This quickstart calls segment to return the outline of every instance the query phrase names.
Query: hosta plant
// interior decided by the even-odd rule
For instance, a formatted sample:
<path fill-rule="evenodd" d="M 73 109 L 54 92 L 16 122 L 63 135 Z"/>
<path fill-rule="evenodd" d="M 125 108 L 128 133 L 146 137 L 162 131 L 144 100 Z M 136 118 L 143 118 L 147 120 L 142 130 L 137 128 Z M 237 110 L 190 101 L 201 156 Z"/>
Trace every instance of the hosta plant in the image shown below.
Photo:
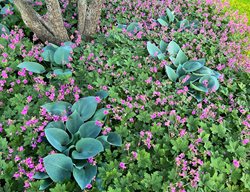
<path fill-rule="evenodd" d="M 58 46 L 50 43 L 50 44 L 43 48 L 41 56 L 43 57 L 44 61 L 49 62 L 51 67 L 52 71 L 49 70 L 46 75 L 47 78 L 52 78 L 50 77 L 55 76 L 61 79 L 67 78 L 72 76 L 72 71 L 66 67 L 66 63 L 67 65 L 69 63 L 69 59 L 71 56 L 72 51 L 73 51 L 71 46 L 73 42 L 65 42 L 63 46 Z M 44 66 L 38 63 L 34 62 L 23 62 L 18 65 L 19 68 L 24 68 L 28 71 L 29 71 L 40 74 L 47 72 Z"/>
<path fill-rule="evenodd" d="M 9 29 L 4 25 L 0 23 L 0 38 L 2 34 L 7 35 L 10 33 Z"/>
<path fill-rule="evenodd" d="M 6 15 L 10 13 L 13 9 L 13 0 L 0 0 L 0 15 Z"/>
<path fill-rule="evenodd" d="M 189 60 L 185 53 L 184 53 L 180 47 L 176 42 L 172 41 L 168 44 L 161 40 L 160 44 L 160 48 L 149 42 L 147 43 L 147 47 L 148 51 L 152 57 L 157 57 L 162 60 L 163 60 L 168 56 L 172 63 L 171 65 L 165 65 L 166 74 L 171 81 L 175 82 L 178 80 L 184 85 L 189 86 L 189 93 L 193 96 L 199 101 L 201 100 L 201 91 L 206 93 L 210 91 L 216 91 L 219 87 L 219 83 L 218 79 L 220 75 L 219 73 L 205 66 L 206 62 L 205 59 Z"/>
<path fill-rule="evenodd" d="M 134 34 L 140 31 L 141 30 L 141 26 L 136 22 L 133 22 L 128 25 L 122 24 L 118 24 L 118 26 L 117 27 L 121 29 L 126 29 L 126 31 L 131 33 Z"/>
<path fill-rule="evenodd" d="M 186 20 L 188 19 L 180 20 L 175 16 L 174 12 L 172 12 L 168 7 L 165 12 L 166 12 L 166 15 L 164 15 L 158 18 L 157 20 L 160 24 L 161 25 L 165 27 L 167 26 L 167 27 L 171 25 L 172 24 L 176 25 L 174 27 L 178 29 L 179 28 L 186 29 L 190 29 L 191 27 L 196 28 L 198 27 L 198 21 L 190 21 Z"/>
<path fill-rule="evenodd" d="M 65 123 L 61 121 L 53 121 L 48 124 L 45 129 L 45 135 L 47 140 L 58 152 L 49 155 L 44 158 L 44 164 L 46 173 L 38 173 L 33 177 L 36 179 L 44 179 L 44 183 L 40 186 L 40 190 L 44 190 L 54 182 L 62 182 L 71 179 L 72 176 L 82 190 L 90 183 L 97 173 L 97 166 L 89 163 L 88 159 L 94 157 L 111 145 L 116 146 L 121 146 L 122 143 L 121 138 L 117 133 L 111 132 L 106 135 L 100 135 L 101 131 L 101 127 L 98 122 L 106 120 L 106 113 L 107 109 L 104 108 L 98 109 L 98 103 L 95 97 L 91 96 L 80 99 L 72 105 L 68 102 L 60 101 L 46 104 L 41 107 L 47 110 L 46 111 L 52 115 L 63 116 L 67 116 L 67 120 Z"/>

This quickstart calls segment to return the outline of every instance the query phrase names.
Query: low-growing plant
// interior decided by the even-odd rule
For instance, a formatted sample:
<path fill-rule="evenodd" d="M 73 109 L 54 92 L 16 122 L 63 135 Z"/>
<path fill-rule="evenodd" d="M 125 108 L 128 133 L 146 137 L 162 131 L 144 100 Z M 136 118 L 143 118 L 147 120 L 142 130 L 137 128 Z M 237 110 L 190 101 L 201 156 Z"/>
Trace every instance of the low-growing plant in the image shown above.
<path fill-rule="evenodd" d="M 13 0 L 0 0 L 0 15 L 6 15 L 10 13 L 13 9 Z"/>
<path fill-rule="evenodd" d="M 191 21 L 190 21 L 186 19 L 181 20 L 176 17 L 173 11 L 171 11 L 168 7 L 165 12 L 166 14 L 167 15 L 160 16 L 157 20 L 162 26 L 167 27 L 172 24 L 176 25 L 174 27 L 178 29 L 190 29 L 191 27 L 195 28 L 199 28 L 198 27 L 199 22 L 197 20 Z"/>
<path fill-rule="evenodd" d="M 162 60 L 166 59 L 167 51 L 172 64 L 169 66 L 165 64 L 165 70 L 168 77 L 171 81 L 175 82 L 178 80 L 184 85 L 189 85 L 189 93 L 193 96 L 199 101 L 201 100 L 201 91 L 206 93 L 210 91 L 216 91 L 219 87 L 219 83 L 218 79 L 220 75 L 219 73 L 205 66 L 207 60 L 203 59 L 193 60 L 189 60 L 185 53 L 184 53 L 180 47 L 176 42 L 172 41 L 168 44 L 161 40 L 160 43 L 160 48 L 149 42 L 147 43 L 147 47 L 148 51 L 152 57 L 157 57 Z"/>
<path fill-rule="evenodd" d="M 126 29 L 126 31 L 131 33 L 134 34 L 138 32 L 142 29 L 138 23 L 137 22 L 133 22 L 128 25 L 122 24 L 118 24 L 118 26 L 117 27 L 121 29 Z"/>
<path fill-rule="evenodd" d="M 42 106 L 49 114 L 60 116 L 67 116 L 67 120 L 65 123 L 61 121 L 53 121 L 48 124 L 45 129 L 45 135 L 48 142 L 60 153 L 50 154 L 44 158 L 44 164 L 46 173 L 38 173 L 33 177 L 36 179 L 44 179 L 44 183 L 40 186 L 40 190 L 44 190 L 54 182 L 62 182 L 70 179 L 72 175 L 82 190 L 90 183 L 97 173 L 97 166 L 89 163 L 88 159 L 94 157 L 105 149 L 111 145 L 116 146 L 121 146 L 122 142 L 121 138 L 117 133 L 111 132 L 106 135 L 100 135 L 101 127 L 98 123 L 98 121 L 106 121 L 106 113 L 107 109 L 103 108 L 97 110 L 98 104 L 96 97 L 91 96 L 80 99 L 72 105 L 68 102 L 60 101 L 46 104 Z"/>
<path fill-rule="evenodd" d="M 42 53 L 41 55 L 46 62 L 50 62 L 50 66 L 53 71 L 49 71 L 46 75 L 47 79 L 55 76 L 58 78 L 62 79 L 66 79 L 72 76 L 72 72 L 70 69 L 66 68 L 66 64 L 70 63 L 69 62 L 69 59 L 73 50 L 71 46 L 74 43 L 70 42 L 65 42 L 63 46 L 59 46 L 52 44 L 51 43 L 42 49 Z M 34 62 L 23 62 L 18 65 L 19 68 L 26 68 L 27 71 L 29 71 L 40 74 L 47 72 L 44 66 L 38 63 Z"/>

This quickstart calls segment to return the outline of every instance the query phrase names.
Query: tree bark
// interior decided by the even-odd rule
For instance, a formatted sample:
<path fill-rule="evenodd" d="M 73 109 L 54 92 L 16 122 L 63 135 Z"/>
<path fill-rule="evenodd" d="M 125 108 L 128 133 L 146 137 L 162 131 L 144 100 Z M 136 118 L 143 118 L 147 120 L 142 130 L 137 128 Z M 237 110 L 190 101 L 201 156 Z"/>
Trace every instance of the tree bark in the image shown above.
<path fill-rule="evenodd" d="M 89 4 L 88 5 L 86 15 L 84 27 L 83 35 L 86 35 L 88 37 L 96 33 L 96 31 L 99 19 L 101 15 L 101 9 L 104 2 L 104 0 L 91 0 Z"/>
<path fill-rule="evenodd" d="M 80 34 L 83 34 L 85 25 L 86 14 L 87 8 L 87 0 L 78 0 L 78 30 Z"/>

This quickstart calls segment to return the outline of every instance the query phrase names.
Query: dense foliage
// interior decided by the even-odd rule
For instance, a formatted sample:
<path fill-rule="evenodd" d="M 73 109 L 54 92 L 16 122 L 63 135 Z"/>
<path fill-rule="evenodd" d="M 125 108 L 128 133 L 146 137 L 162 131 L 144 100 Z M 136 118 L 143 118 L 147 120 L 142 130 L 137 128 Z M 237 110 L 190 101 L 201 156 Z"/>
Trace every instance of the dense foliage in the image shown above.
<path fill-rule="evenodd" d="M 248 55 L 250 27 L 246 24 L 246 20 L 237 14 L 233 14 L 228 4 L 216 0 L 132 1 L 119 0 L 111 1 L 107 0 L 104 6 L 99 31 L 91 42 L 87 42 L 75 32 L 75 5 L 63 0 L 62 4 L 66 27 L 71 28 L 73 44 L 65 44 L 60 47 L 52 45 L 43 45 L 23 24 L 16 10 L 2 16 L 2 24 L 9 28 L 10 33 L 2 32 L 0 40 L 0 178 L 0 191 L 37 191 L 41 186 L 52 192 L 71 191 L 77 192 L 84 188 L 90 191 L 128 192 L 133 191 L 240 191 L 246 192 L 250 190 L 250 161 L 249 157 L 250 143 L 250 91 L 249 82 L 250 60 Z M 172 72 L 177 72 L 180 64 L 190 76 L 205 65 L 214 83 L 212 87 L 216 84 L 216 91 L 205 91 L 199 101 L 190 95 L 191 85 L 183 84 Z M 173 59 L 164 48 L 164 57 L 157 58 L 160 46 L 164 42 L 165 47 L 174 41 L 179 47 Z M 96 104 L 93 110 L 82 110 L 70 104 L 84 102 L 82 98 L 90 98 Z M 88 122 L 92 123 L 96 131 L 90 142 L 88 134 Z M 85 154 L 83 148 L 91 147 L 95 143 L 98 148 L 89 156 Z M 175 64 L 178 52 L 185 53 L 185 61 Z M 37 2 L 33 5 L 38 11 L 43 12 L 42 2 Z M 155 54 L 148 49 L 149 42 L 154 48 L 159 45 Z M 178 26 L 179 21 L 185 21 L 184 25 Z M 175 20 L 170 18 L 173 10 Z M 84 159 L 80 162 L 73 156 Z M 193 28 L 192 21 L 198 21 Z M 91 113 L 83 120 L 85 113 Z M 55 168 L 56 161 L 58 166 L 65 169 Z M 181 27 L 188 23 L 189 27 Z M 58 172 L 51 171 L 54 167 Z M 168 25 L 163 22 L 158 18 L 163 19 Z M 53 104 L 60 104 L 55 108 Z M 169 72 L 170 66 L 173 71 Z"/>

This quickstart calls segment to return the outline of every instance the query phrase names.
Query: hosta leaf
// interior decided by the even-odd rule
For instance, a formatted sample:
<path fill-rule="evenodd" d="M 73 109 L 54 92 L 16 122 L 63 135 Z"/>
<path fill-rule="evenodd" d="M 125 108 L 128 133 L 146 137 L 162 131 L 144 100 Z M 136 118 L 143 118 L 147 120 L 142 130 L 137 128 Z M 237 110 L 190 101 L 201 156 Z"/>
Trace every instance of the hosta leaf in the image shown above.
<path fill-rule="evenodd" d="M 121 136 L 116 133 L 112 132 L 108 134 L 107 141 L 110 145 L 117 146 L 121 146 L 122 145 L 122 141 Z"/>
<path fill-rule="evenodd" d="M 62 116 L 60 115 L 65 115 L 67 114 L 69 110 L 72 105 L 70 103 L 62 101 L 56 101 L 58 102 L 47 103 L 41 106 L 41 107 L 47 109 L 45 110 L 53 115 L 57 115 Z"/>
<path fill-rule="evenodd" d="M 0 23 L 0 38 L 2 34 L 8 35 L 10 33 L 8 28 L 4 25 Z"/>
<path fill-rule="evenodd" d="M 21 68 L 21 69 L 25 68 L 26 70 L 31 72 L 40 74 L 45 72 L 46 71 L 44 67 L 40 64 L 35 62 L 24 62 L 20 63 L 17 67 Z"/>
<path fill-rule="evenodd" d="M 100 97 L 102 99 L 106 99 L 109 95 L 109 93 L 107 91 L 101 90 L 97 92 L 96 93 L 95 95 Z"/>
<path fill-rule="evenodd" d="M 150 42 L 147 42 L 147 49 L 149 53 L 152 57 L 156 57 L 157 55 L 162 53 L 160 49 L 155 45 Z"/>
<path fill-rule="evenodd" d="M 127 32 L 134 33 L 135 33 L 140 30 L 140 27 L 138 23 L 134 22 L 132 22 L 132 23 L 128 25 L 127 30 Z"/>
<path fill-rule="evenodd" d="M 44 172 L 38 172 L 36 173 L 35 174 L 32 178 L 35 179 L 45 179 L 50 177 Z"/>
<path fill-rule="evenodd" d="M 164 54 L 167 50 L 168 44 L 164 41 L 162 39 L 160 42 L 160 49 Z"/>
<path fill-rule="evenodd" d="M 76 111 L 74 111 L 68 118 L 67 123 L 66 121 L 66 126 L 70 133 L 74 134 L 78 131 L 80 127 L 84 122 L 81 118 L 80 114 Z"/>
<path fill-rule="evenodd" d="M 81 125 L 80 129 L 79 130 L 80 136 L 83 138 L 89 137 L 92 138 L 96 138 L 99 134 L 101 131 L 101 127 L 100 127 L 97 125 L 96 125 L 95 121 L 89 121 Z"/>
<path fill-rule="evenodd" d="M 75 159 L 87 159 L 95 156 L 104 150 L 102 143 L 96 139 L 90 138 L 81 138 L 76 144 L 76 151 L 73 151 L 72 156 Z"/>
<path fill-rule="evenodd" d="M 50 144 L 56 149 L 61 152 L 66 149 L 66 145 L 68 144 L 70 140 L 69 136 L 64 130 L 55 128 L 48 128 L 50 129 L 45 129 L 45 135 Z"/>
<path fill-rule="evenodd" d="M 203 67 L 193 73 L 194 74 L 198 76 L 213 75 L 214 74 L 213 71 L 214 70 L 212 70 L 207 67 L 203 66 Z"/>
<path fill-rule="evenodd" d="M 214 89 L 215 91 L 219 89 L 219 82 L 216 77 L 212 76 L 204 76 L 198 81 L 202 84 L 206 79 L 208 82 L 208 89 Z"/>
<path fill-rule="evenodd" d="M 54 128 L 65 130 L 65 126 L 63 122 L 61 121 L 52 121 L 54 122 L 50 122 L 45 128 L 45 129 Z"/>
<path fill-rule="evenodd" d="M 185 62 L 183 65 L 184 70 L 187 72 L 193 72 L 198 70 L 202 68 L 203 66 L 203 64 L 197 61 L 190 60 L 190 61 Z"/>
<path fill-rule="evenodd" d="M 179 65 L 184 63 L 189 60 L 188 59 L 188 58 L 182 50 L 180 49 L 175 59 L 173 64 L 178 67 Z"/>
<path fill-rule="evenodd" d="M 181 65 L 178 65 L 177 70 L 178 71 L 176 71 L 178 76 L 180 77 L 186 74 L 186 72 L 183 68 L 183 65 L 179 64 Z"/>
<path fill-rule="evenodd" d="M 75 168 L 73 168 L 73 175 L 76 181 L 82 190 L 85 189 L 86 186 L 91 183 L 92 179 L 96 176 L 97 172 L 97 167 L 89 164 L 87 166 L 81 169 Z"/>
<path fill-rule="evenodd" d="M 208 89 L 201 84 L 199 83 L 192 83 L 191 81 L 190 86 L 191 88 L 198 91 L 204 92 L 208 92 Z"/>
<path fill-rule="evenodd" d="M 176 42 L 172 41 L 168 44 L 168 45 L 167 49 L 170 55 L 171 56 L 175 57 L 178 53 L 181 48 L 180 47 Z"/>
<path fill-rule="evenodd" d="M 64 65 L 68 63 L 69 63 L 69 58 L 71 54 L 70 54 L 72 50 L 73 49 L 69 46 L 64 46 L 60 47 L 55 51 L 54 56 L 54 60 L 56 64 L 60 65 Z"/>
<path fill-rule="evenodd" d="M 70 179 L 72 170 L 73 170 L 73 163 L 71 159 L 63 154 L 53 154 L 45 157 L 43 160 L 46 172 L 47 172 L 51 179 L 55 182 L 62 182 L 66 180 Z"/>
<path fill-rule="evenodd" d="M 195 82 L 200 79 L 200 77 L 195 75 L 190 75 L 190 78 L 184 83 L 183 84 L 183 85 L 187 85 L 191 82 Z M 185 75 L 183 76 L 181 76 L 179 80 L 180 80 L 181 83 L 182 81 L 186 76 L 187 75 Z"/>
<path fill-rule="evenodd" d="M 167 8 L 166 11 L 169 21 L 172 22 L 174 21 L 175 17 L 173 13 L 172 11 L 171 13 L 171 10 Z"/>
<path fill-rule="evenodd" d="M 82 120 L 85 121 L 89 119 L 94 115 L 97 108 L 97 102 L 95 97 L 91 96 L 89 97 L 87 97 L 79 99 L 72 107 L 72 111 L 76 111 L 75 110 L 80 114 Z"/>
<path fill-rule="evenodd" d="M 108 111 L 108 109 L 104 108 L 100 108 L 102 109 L 97 110 L 95 114 L 91 119 L 91 121 L 102 120 L 104 120 L 107 115 L 104 114 L 105 111 Z"/>
<path fill-rule="evenodd" d="M 158 59 L 163 60 L 164 60 L 166 56 L 162 53 L 157 55 Z"/>
<path fill-rule="evenodd" d="M 168 26 L 168 23 L 164 20 L 160 18 L 157 19 L 157 20 L 161 25 L 165 27 L 166 26 Z"/>
<path fill-rule="evenodd" d="M 40 186 L 39 189 L 41 191 L 43 191 L 49 187 L 53 182 L 54 181 L 49 178 L 48 178 L 47 179 L 46 178 Z"/>
<path fill-rule="evenodd" d="M 166 65 L 165 66 L 165 70 L 167 74 L 169 79 L 174 82 L 178 79 L 178 76 L 172 68 Z"/>

